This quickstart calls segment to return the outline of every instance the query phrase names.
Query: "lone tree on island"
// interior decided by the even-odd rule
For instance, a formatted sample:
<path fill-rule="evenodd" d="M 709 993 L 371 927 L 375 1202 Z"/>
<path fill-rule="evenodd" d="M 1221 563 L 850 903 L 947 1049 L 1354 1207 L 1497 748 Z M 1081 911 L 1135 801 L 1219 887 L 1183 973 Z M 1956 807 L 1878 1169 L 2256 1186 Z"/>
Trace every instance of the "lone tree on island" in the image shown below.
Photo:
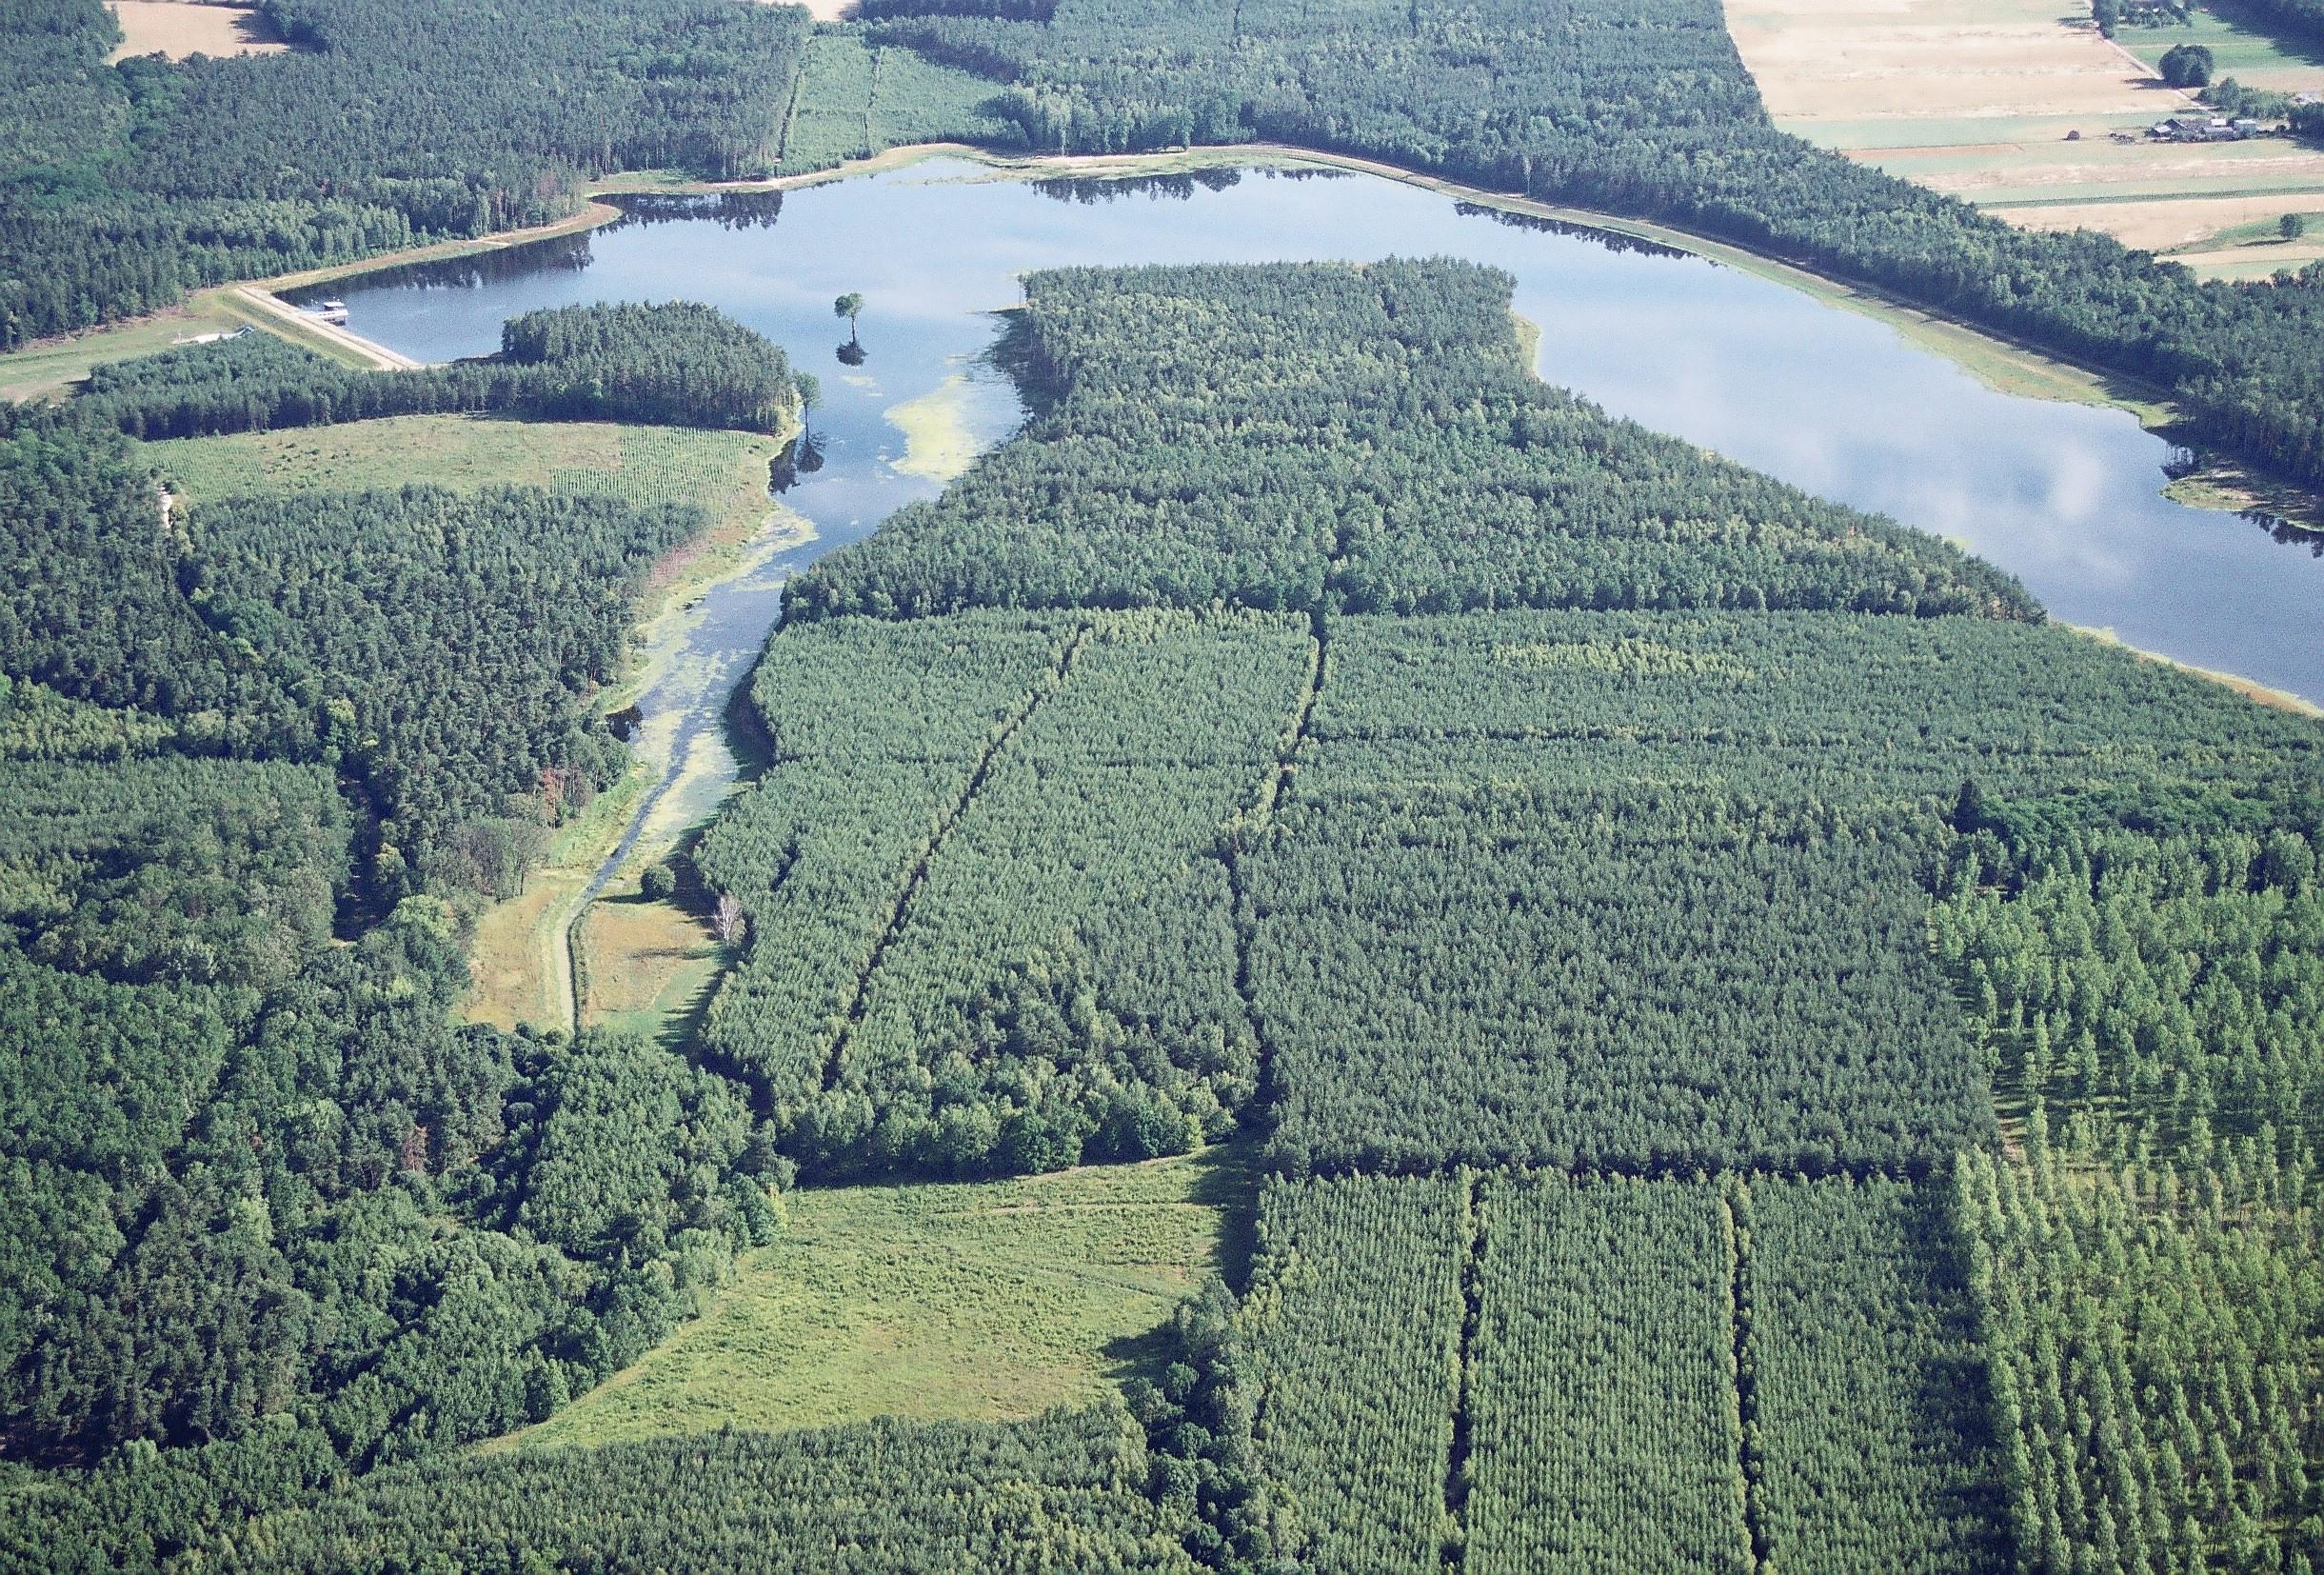
<path fill-rule="evenodd" d="M 867 356 L 860 343 L 857 328 L 858 319 L 865 302 L 861 293 L 851 291 L 838 297 L 834 303 L 834 315 L 845 318 L 850 325 L 850 340 L 838 348 L 837 356 L 842 364 L 852 367 L 863 365 Z"/>

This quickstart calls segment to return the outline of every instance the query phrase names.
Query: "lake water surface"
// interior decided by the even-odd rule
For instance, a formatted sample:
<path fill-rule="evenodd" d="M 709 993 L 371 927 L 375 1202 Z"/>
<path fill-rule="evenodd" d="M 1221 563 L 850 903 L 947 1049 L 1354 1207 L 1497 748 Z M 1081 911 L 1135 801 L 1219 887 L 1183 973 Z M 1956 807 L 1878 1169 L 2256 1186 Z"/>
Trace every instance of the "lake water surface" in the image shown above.
<path fill-rule="evenodd" d="M 588 233 L 347 280 L 321 291 L 346 300 L 353 332 L 431 362 L 495 350 L 503 320 L 534 307 L 680 298 L 709 302 L 773 339 L 823 384 L 812 430 L 823 461 L 785 494 L 821 538 L 756 568 L 690 634 L 692 657 L 740 675 L 770 627 L 782 576 L 942 486 L 943 457 L 1000 442 L 1023 414 L 1012 386 L 983 362 L 1024 272 L 1062 265 L 1462 256 L 1514 274 L 1517 309 L 1542 329 L 1537 367 L 1543 379 L 1816 492 L 1953 538 L 2020 576 L 2055 615 L 2180 660 L 2324 700 L 2324 548 L 2307 538 L 2277 539 L 2250 518 L 2180 507 L 2158 495 L 2170 449 L 2127 413 L 1999 394 L 1888 326 L 1758 276 L 1650 245 L 1494 214 L 1382 177 L 1260 169 L 1121 181 L 1021 181 L 965 161 L 939 160 L 776 195 L 634 201 L 623 221 Z M 860 366 L 840 360 L 848 333 L 830 303 L 850 289 L 864 294 Z M 669 704 L 708 705 L 697 681 Z"/>

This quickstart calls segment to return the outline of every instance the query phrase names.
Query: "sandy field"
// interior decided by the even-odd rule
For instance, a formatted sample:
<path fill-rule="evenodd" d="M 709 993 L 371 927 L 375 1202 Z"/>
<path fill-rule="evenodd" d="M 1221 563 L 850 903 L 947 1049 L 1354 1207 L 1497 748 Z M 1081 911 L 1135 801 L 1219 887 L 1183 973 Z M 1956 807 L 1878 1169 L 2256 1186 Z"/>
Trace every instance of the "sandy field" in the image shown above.
<path fill-rule="evenodd" d="M 759 4 L 801 4 L 817 22 L 835 22 L 843 20 L 853 10 L 855 0 L 756 0 Z"/>
<path fill-rule="evenodd" d="M 2208 244 L 2221 232 L 2293 212 L 2324 209 L 2324 150 L 2275 138 L 2202 146 L 2149 144 L 2140 133 L 2152 121 L 2200 108 L 2195 99 L 2163 85 L 2152 63 L 2182 30 L 2125 30 L 2122 46 L 2102 37 L 2073 0 L 1729 0 L 1729 28 L 1778 124 L 1806 139 L 2035 228 L 2098 228 L 2142 249 L 2181 249 L 2192 266 L 2217 272 L 2269 271 L 2277 259 L 2257 259 L 2256 248 Z M 2291 59 L 2234 20 L 2205 12 L 2185 35 L 2204 39 L 2228 66 L 2275 62 L 2288 82 L 2306 70 L 2324 89 L 2324 68 Z"/>
<path fill-rule="evenodd" d="M 2060 12 L 2072 0 L 1976 0 L 1963 7 L 1937 0 L 1730 0 L 1729 24 L 1738 48 L 1778 122 L 1859 119 L 2168 112 L 2185 100 L 2155 79 L 2145 66 L 2110 44 L 2091 27 L 2061 26 Z"/>
<path fill-rule="evenodd" d="M 269 36 L 255 11 L 235 7 L 190 3 L 187 0 L 113 0 L 112 8 L 122 25 L 126 40 L 110 56 L 115 60 L 157 52 L 181 60 L 198 52 L 215 57 L 285 52 L 288 46 Z"/>
<path fill-rule="evenodd" d="M 2061 205 L 2016 209 L 1999 208 L 1993 211 L 2031 229 L 2108 229 L 2130 245 L 2163 251 L 2184 248 L 2233 229 L 2254 224 L 2273 227 L 2287 209 L 2288 198 L 2272 194 L 2262 196 L 2155 200 L 2125 205 Z M 2324 225 L 2311 220 L 2311 233 L 2294 246 L 2275 240 L 2261 241 L 2248 249 L 2254 253 L 2308 256 L 2315 253 Z M 2109 216 L 2108 208 L 2128 207 L 2128 215 Z M 2324 208 L 2324 196 L 2313 200 L 2316 208 Z"/>

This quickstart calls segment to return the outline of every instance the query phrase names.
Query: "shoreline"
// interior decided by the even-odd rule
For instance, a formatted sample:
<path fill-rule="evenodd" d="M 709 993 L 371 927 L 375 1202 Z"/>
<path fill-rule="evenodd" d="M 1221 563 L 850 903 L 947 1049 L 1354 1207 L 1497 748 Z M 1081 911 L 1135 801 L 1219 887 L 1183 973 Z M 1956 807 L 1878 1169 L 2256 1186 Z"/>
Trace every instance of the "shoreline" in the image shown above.
<path fill-rule="evenodd" d="M 0 378 L 14 355 L 73 343 L 97 343 L 171 312 L 215 310 L 235 296 L 308 288 L 393 268 L 473 256 L 602 228 L 623 216 L 611 198 L 628 195 L 710 195 L 789 191 L 897 170 L 941 157 L 979 164 L 999 178 L 1086 177 L 1118 178 L 1223 169 L 1312 169 L 1373 175 L 1474 206 L 1565 223 L 1657 243 L 1762 277 L 1887 324 L 1998 391 L 2129 411 L 2153 432 L 2165 433 L 2176 418 L 2165 389 L 2137 378 L 2081 366 L 2018 340 L 1942 315 L 1874 288 L 1836 279 L 1784 259 L 1669 225 L 1481 189 L 1375 160 L 1267 141 L 1120 154 L 1011 154 L 963 143 L 940 141 L 901 146 L 821 170 L 752 180 L 708 181 L 643 170 L 592 182 L 576 212 L 549 224 L 390 251 L 367 258 L 201 289 L 165 312 L 35 343 L 0 358 Z M 348 332 L 340 347 L 401 360 L 395 353 Z"/>
<path fill-rule="evenodd" d="M 2204 667 L 2129 644 L 2110 628 L 2077 625 L 2053 619 L 2057 626 L 2095 642 L 2120 649 L 2142 661 L 2159 664 L 2232 689 L 2256 705 L 2312 719 L 2324 720 L 2324 707 L 2293 690 L 2269 687 L 2242 675 Z"/>

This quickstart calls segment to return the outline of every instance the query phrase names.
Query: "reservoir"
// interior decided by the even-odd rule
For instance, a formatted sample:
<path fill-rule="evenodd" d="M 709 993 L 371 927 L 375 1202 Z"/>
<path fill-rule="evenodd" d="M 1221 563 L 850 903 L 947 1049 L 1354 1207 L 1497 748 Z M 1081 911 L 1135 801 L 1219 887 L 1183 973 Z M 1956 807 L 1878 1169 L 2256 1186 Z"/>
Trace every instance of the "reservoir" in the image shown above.
<path fill-rule="evenodd" d="M 438 361 L 496 350 L 502 321 L 535 307 L 681 298 L 710 303 L 771 338 L 822 384 L 811 455 L 784 499 L 815 526 L 819 539 L 757 567 L 700 623 L 689 654 L 739 677 L 771 626 L 782 575 L 872 528 L 898 506 L 934 494 L 967 456 L 1004 438 L 1023 414 L 1013 387 L 983 361 L 1024 272 L 1060 266 L 1453 255 L 1495 266 L 1516 277 L 1516 309 L 1540 329 L 1537 369 L 1544 380 L 1817 493 L 1956 540 L 2018 575 L 2055 616 L 2181 661 L 2324 700 L 2324 544 L 2234 513 L 2186 508 L 2159 495 L 2171 449 L 2126 412 L 2001 394 L 1890 326 L 1769 279 L 1626 237 L 1485 211 L 1397 181 L 1333 171 L 1258 169 L 1119 180 L 1025 180 L 962 159 L 941 159 L 777 194 L 626 199 L 622 220 L 593 231 L 333 282 L 353 331 L 418 360 Z M 853 290 L 865 298 L 855 345 L 833 299 Z"/>

